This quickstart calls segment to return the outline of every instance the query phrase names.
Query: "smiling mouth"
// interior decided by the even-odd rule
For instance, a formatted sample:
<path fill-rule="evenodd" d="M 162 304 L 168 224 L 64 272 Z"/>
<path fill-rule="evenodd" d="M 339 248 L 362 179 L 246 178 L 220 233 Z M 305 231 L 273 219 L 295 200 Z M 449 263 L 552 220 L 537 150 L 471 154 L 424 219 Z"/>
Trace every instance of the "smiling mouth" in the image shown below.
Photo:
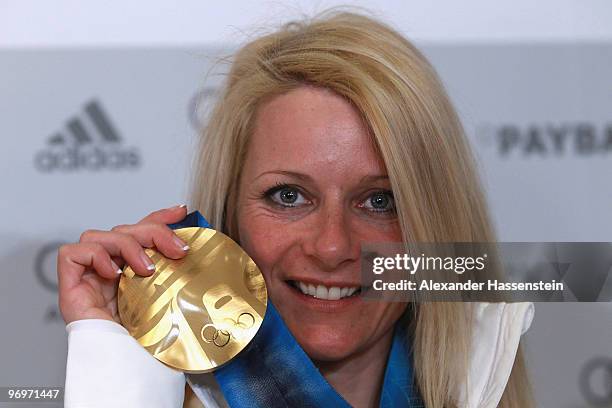
<path fill-rule="evenodd" d="M 329 287 L 321 284 L 317 285 L 310 283 L 301 282 L 301 281 L 290 280 L 286 282 L 291 286 L 305 295 L 324 300 L 337 300 L 345 298 L 358 296 L 361 292 L 361 287 L 358 286 L 342 287 L 333 286 Z"/>

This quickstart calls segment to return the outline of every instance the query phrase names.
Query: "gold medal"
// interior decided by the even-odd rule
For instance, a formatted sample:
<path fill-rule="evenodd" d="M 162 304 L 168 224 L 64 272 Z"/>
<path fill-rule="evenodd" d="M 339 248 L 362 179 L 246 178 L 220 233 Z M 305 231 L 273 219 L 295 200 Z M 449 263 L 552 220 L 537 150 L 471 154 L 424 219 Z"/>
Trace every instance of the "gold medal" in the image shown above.
<path fill-rule="evenodd" d="M 144 249 L 155 263 L 156 270 L 149 278 L 136 275 L 130 266 L 126 268 L 120 280 L 118 292 L 118 309 L 123 325 L 136 340 L 153 356 L 170 367 L 189 373 L 203 373 L 212 371 L 235 357 L 254 337 L 262 323 L 267 308 L 267 291 L 263 277 L 258 267 L 237 243 L 224 234 L 209 228 L 191 227 L 173 230 L 190 248 L 186 255 L 180 260 L 169 259 L 153 249 Z"/>

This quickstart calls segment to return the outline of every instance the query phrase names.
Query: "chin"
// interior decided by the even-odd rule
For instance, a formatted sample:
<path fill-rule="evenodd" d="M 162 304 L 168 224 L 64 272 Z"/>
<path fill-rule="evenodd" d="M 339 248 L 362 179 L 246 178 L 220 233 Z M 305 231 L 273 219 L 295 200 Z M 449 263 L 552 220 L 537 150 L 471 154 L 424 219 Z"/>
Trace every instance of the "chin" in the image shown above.
<path fill-rule="evenodd" d="M 312 360 L 330 362 L 342 360 L 353 354 L 358 347 L 356 340 L 364 337 L 338 330 L 338 327 L 331 327 L 325 324 L 319 325 L 299 325 L 299 327 L 289 327 L 299 345 L 300 345 Z"/>

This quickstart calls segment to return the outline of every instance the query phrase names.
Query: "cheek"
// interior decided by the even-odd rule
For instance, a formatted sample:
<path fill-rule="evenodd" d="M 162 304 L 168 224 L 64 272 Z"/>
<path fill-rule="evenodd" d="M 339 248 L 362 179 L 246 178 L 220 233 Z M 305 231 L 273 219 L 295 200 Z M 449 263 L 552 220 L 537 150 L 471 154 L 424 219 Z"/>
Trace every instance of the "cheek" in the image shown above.
<path fill-rule="evenodd" d="M 248 216 L 248 214 L 244 214 L 244 216 L 239 218 L 239 234 L 241 247 L 245 250 L 258 266 L 268 281 L 271 277 L 273 266 L 279 263 L 288 251 L 295 241 L 296 237 L 292 237 L 290 233 L 291 229 L 281 225 L 276 225 L 276 223 L 268 217 L 259 215 Z"/>

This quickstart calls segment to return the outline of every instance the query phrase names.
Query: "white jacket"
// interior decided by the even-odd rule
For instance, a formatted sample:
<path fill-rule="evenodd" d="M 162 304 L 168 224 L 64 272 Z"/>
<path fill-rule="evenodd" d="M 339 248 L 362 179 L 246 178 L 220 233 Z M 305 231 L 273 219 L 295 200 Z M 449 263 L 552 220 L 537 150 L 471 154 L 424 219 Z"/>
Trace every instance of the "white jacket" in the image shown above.
<path fill-rule="evenodd" d="M 68 351 L 65 390 L 65 407 L 107 408 L 112 407 L 166 407 L 179 408 L 183 406 L 186 376 L 181 372 L 168 367 L 154 358 L 130 336 L 125 328 L 114 322 L 97 319 L 73 321 L 65 327 L 68 333 Z M 521 335 L 530 327 L 534 313 L 533 303 L 478 303 L 475 308 L 475 323 L 468 377 L 466 381 L 467 396 L 462 391 L 455 396 L 461 408 L 494 408 L 499 403 L 511 371 Z M 189 377 L 189 383 L 193 391 L 206 408 L 228 407 L 212 373 Z"/>

